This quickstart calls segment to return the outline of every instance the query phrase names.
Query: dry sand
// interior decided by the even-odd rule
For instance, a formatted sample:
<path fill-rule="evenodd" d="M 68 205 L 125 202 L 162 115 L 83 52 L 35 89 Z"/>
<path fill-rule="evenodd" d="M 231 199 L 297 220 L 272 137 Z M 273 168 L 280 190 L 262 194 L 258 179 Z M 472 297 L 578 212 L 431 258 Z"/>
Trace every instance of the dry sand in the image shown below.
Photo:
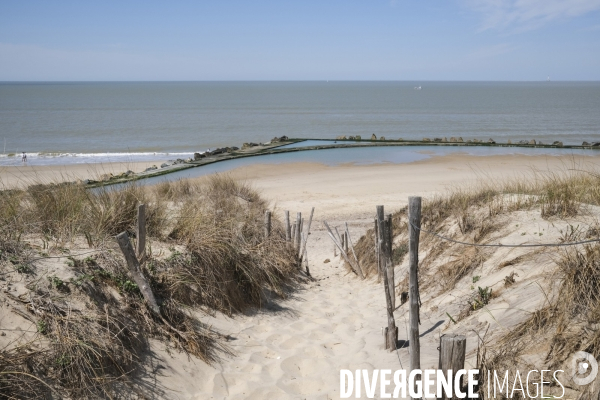
<path fill-rule="evenodd" d="M 375 281 L 361 281 L 346 271 L 338 257 L 333 257 L 332 243 L 321 226 L 324 219 L 337 226 L 347 221 L 355 241 L 372 225 L 376 205 L 383 204 L 389 213 L 406 204 L 409 195 L 430 196 L 454 185 L 464 185 L 481 179 L 496 180 L 532 174 L 534 170 L 544 170 L 600 163 L 600 157 L 534 157 L 520 156 L 470 157 L 457 155 L 437 158 L 409 164 L 329 167 L 318 164 L 255 165 L 231 172 L 235 177 L 252 182 L 276 207 L 276 212 L 282 215 L 284 210 L 306 214 L 315 206 L 313 227 L 308 244 L 308 256 L 313 282 L 305 285 L 288 299 L 275 301 L 266 308 L 230 318 L 220 314 L 213 317 L 203 315 L 202 319 L 233 338 L 228 343 L 236 355 L 225 356 L 211 366 L 166 349 L 164 344 L 154 342 L 144 380 L 146 396 L 156 399 L 338 399 L 340 387 L 340 369 L 408 369 L 408 348 L 391 353 L 383 350 L 382 327 L 387 324 L 383 287 Z M 422 368 L 434 368 L 437 364 L 437 348 L 441 331 L 450 327 L 444 312 L 454 306 L 451 295 L 440 299 L 429 296 L 424 302 L 421 330 Z M 535 307 L 543 298 L 535 286 L 524 280 L 515 293 L 496 302 L 503 314 L 522 306 Z M 457 330 L 466 332 L 495 321 L 486 314 L 465 320 Z M 408 316 L 405 308 L 400 307 L 395 313 L 400 339 L 405 339 Z M 543 265 L 537 270 L 520 271 L 522 279 L 532 280 L 543 274 Z M 469 338 L 467 367 L 473 367 L 475 341 Z M 521 238 L 520 232 L 506 232 L 512 240 Z M 532 215 L 523 215 L 539 225 L 545 223 Z M 70 174 L 84 173 L 71 167 L 64 170 Z M 503 276 L 490 274 L 490 284 Z M 517 319 L 507 318 L 503 323 L 510 325 Z M 406 266 L 397 267 L 397 278 Z M 497 263 L 501 253 L 491 259 Z M 548 240 L 554 239 L 553 235 L 547 234 Z M 11 179 L 19 179 L 14 172 Z"/>
<path fill-rule="evenodd" d="M 232 171 L 235 177 L 250 181 L 275 204 L 279 213 L 288 210 L 306 215 L 315 207 L 315 218 L 308 246 L 310 270 L 315 280 L 284 301 L 276 301 L 270 308 L 231 318 L 219 315 L 202 319 L 234 338 L 228 343 L 237 355 L 224 358 L 212 366 L 190 361 L 181 354 L 168 355 L 158 345 L 154 354 L 152 382 L 157 398 L 168 397 L 189 399 L 339 399 L 340 370 L 408 369 L 408 348 L 389 353 L 383 349 L 382 329 L 386 324 L 385 298 L 381 284 L 374 281 L 361 281 L 345 270 L 339 257 L 333 257 L 332 243 L 321 226 L 322 219 L 337 225 L 348 222 L 355 241 L 372 225 L 376 205 L 382 204 L 391 212 L 406 204 L 408 196 L 417 195 L 428 196 L 453 186 L 473 183 L 480 179 L 504 179 L 531 174 L 535 171 L 598 164 L 600 157 L 521 157 L 517 156 L 479 157 L 449 156 L 410 164 L 330 167 L 318 164 L 258 165 Z M 476 341 L 473 330 L 486 328 L 488 323 L 494 323 L 498 332 L 522 319 L 525 312 L 539 305 L 544 295 L 533 282 L 543 278 L 546 262 L 534 269 L 514 270 L 521 276 L 520 284 L 495 302 L 495 310 L 468 318 L 455 328 L 449 326 L 446 310 L 456 315 L 458 307 L 452 300 L 464 294 L 465 290 L 456 290 L 442 297 L 424 299 L 421 330 L 421 368 L 437 368 L 439 334 L 456 331 L 469 334 L 467 368 L 474 367 Z M 514 257 L 516 253 L 502 250 L 491 258 L 481 285 L 491 285 L 503 279 L 507 271 L 489 272 L 499 258 Z M 545 230 L 547 240 L 556 240 L 560 226 L 555 226 L 552 235 L 548 224 L 532 213 L 518 217 Z M 401 339 L 406 339 L 408 315 L 405 306 L 394 312 Z M 529 240 L 516 231 L 506 233 L 508 240 Z M 407 265 L 396 267 L 396 277 L 401 276 Z M 502 326 L 494 321 L 493 313 L 498 313 Z"/>
<path fill-rule="evenodd" d="M 82 164 L 52 165 L 31 165 L 11 166 L 0 166 L 0 185 L 10 188 L 15 187 L 21 187 L 36 183 L 54 183 L 66 181 L 75 181 L 87 179 L 96 179 L 105 174 L 111 174 L 116 175 L 131 170 L 134 172 L 140 172 L 153 165 L 159 165 L 165 161 L 141 162 L 125 162 Z"/>

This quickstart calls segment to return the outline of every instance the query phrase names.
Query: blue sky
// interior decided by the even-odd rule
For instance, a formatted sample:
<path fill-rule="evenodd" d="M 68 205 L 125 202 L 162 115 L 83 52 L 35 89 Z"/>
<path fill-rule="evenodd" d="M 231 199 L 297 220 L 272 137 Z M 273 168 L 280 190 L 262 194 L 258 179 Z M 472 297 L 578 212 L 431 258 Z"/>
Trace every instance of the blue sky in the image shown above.
<path fill-rule="evenodd" d="M 0 3 L 0 81 L 57 80 L 423 80 L 545 80 L 548 75 L 553 80 L 600 80 L 600 0 L 449 0 L 443 1 L 363 0 L 243 1 L 233 0 L 195 1 L 20 1 L 4 0 Z"/>

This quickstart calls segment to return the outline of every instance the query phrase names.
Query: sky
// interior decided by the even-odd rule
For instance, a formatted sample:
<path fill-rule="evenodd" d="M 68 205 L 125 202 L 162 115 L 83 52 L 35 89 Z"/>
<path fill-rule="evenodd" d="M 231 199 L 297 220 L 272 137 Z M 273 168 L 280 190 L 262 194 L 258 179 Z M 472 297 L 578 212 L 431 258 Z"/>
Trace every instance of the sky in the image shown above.
<path fill-rule="evenodd" d="M 0 5 L 0 81 L 188 81 L 239 80 L 468 80 L 515 81 L 566 80 L 600 80 L 600 0 L 294 0 L 256 0 L 136 1 L 132 0 L 74 1 L 1 0 Z"/>

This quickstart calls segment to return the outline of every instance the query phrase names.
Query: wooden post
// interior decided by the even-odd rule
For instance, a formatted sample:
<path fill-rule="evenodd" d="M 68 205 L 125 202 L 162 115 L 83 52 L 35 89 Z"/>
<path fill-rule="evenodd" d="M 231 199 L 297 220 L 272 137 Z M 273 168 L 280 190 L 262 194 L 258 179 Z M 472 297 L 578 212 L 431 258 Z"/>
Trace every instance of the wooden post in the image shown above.
<path fill-rule="evenodd" d="M 362 277 L 362 271 L 359 270 L 354 264 L 348 256 L 347 253 L 345 253 L 342 245 L 338 238 L 336 238 L 331 229 L 326 221 L 322 221 L 324 225 L 328 231 L 328 234 L 334 243 L 335 246 L 340 250 L 340 254 L 346 261 L 350 266 L 354 272 L 358 275 Z M 336 230 L 337 232 L 337 227 Z"/>
<path fill-rule="evenodd" d="M 409 235 L 409 305 L 410 315 L 409 342 L 410 370 L 420 369 L 420 356 L 419 325 L 420 321 L 419 314 L 419 304 L 418 267 L 418 256 L 420 232 L 421 220 L 421 197 L 409 197 L 408 213 L 409 225 L 408 223 Z"/>
<path fill-rule="evenodd" d="M 307 229 L 306 233 L 303 238 L 303 248 L 301 254 L 302 258 L 305 262 L 306 269 L 307 275 L 310 275 L 309 270 L 307 255 L 307 246 L 308 236 L 310 233 L 311 226 L 314 213 L 314 207 L 312 207 L 310 216 L 308 222 Z"/>
<path fill-rule="evenodd" d="M 387 244 L 387 240 L 383 240 L 389 236 L 387 229 L 387 224 L 384 223 L 384 206 L 377 206 L 377 216 L 379 231 L 379 238 L 380 256 L 382 268 L 382 272 L 385 295 L 388 321 L 386 349 L 391 351 L 396 350 L 397 336 L 397 330 L 395 325 L 395 321 L 393 313 L 391 294 L 389 288 L 387 269 L 391 267 L 391 253 Z"/>
<path fill-rule="evenodd" d="M 466 349 L 466 337 L 462 335 L 446 334 L 441 336 L 440 341 L 439 364 L 438 369 L 441 370 L 446 377 L 449 369 L 453 371 L 451 378 L 454 386 L 454 377 L 457 371 L 464 368 Z M 453 397 L 446 397 L 443 391 L 441 399 L 450 399 Z"/>
<path fill-rule="evenodd" d="M 345 252 L 346 251 L 345 238 L 345 232 L 342 232 L 341 236 L 341 240 L 342 248 L 343 248 Z"/>
<path fill-rule="evenodd" d="M 379 235 L 379 231 L 377 218 L 374 219 L 375 239 L 375 248 L 377 265 L 378 281 L 382 280 L 381 279 L 381 267 L 380 256 Z"/>
<path fill-rule="evenodd" d="M 141 272 L 139 263 L 132 246 L 129 238 L 127 232 L 123 232 L 115 237 L 124 255 L 130 272 L 135 282 L 138 286 L 151 311 L 157 316 L 161 318 L 160 310 L 150 286 Z"/>
<path fill-rule="evenodd" d="M 348 241 L 349 241 L 348 233 L 346 232 L 344 233 L 345 241 L 345 250 L 347 254 L 349 251 L 349 245 Z"/>
<path fill-rule="evenodd" d="M 290 216 L 289 211 L 286 210 L 285 213 L 285 225 L 286 241 L 289 242 L 291 241 L 291 231 Z"/>
<path fill-rule="evenodd" d="M 298 251 L 299 251 L 301 240 L 302 220 L 301 212 L 298 212 L 297 214 L 295 232 L 295 237 L 294 248 Z"/>
<path fill-rule="evenodd" d="M 387 242 L 387 247 L 389 251 L 390 263 L 390 268 L 387 268 L 388 282 L 391 298 L 392 309 L 396 310 L 395 309 L 395 297 L 396 299 L 395 290 L 395 276 L 393 262 L 393 245 L 392 218 L 392 214 L 389 214 L 385 222 L 387 226 L 386 225 L 386 230 L 388 234 L 386 238 Z"/>
<path fill-rule="evenodd" d="M 267 210 L 266 212 L 265 210 L 265 216 L 264 225 L 265 223 L 264 230 L 265 240 L 269 238 L 271 234 L 271 211 Z"/>
<path fill-rule="evenodd" d="M 364 279 L 364 275 L 362 270 L 360 266 L 360 264 L 355 252 L 349 231 L 348 225 L 346 221 L 345 225 L 347 240 L 348 243 L 352 252 L 354 259 L 356 262 L 357 268 L 360 273 L 361 278 Z"/>
<path fill-rule="evenodd" d="M 335 242 L 333 246 L 334 253 L 334 257 L 337 257 L 337 245 L 336 247 Z"/>
<path fill-rule="evenodd" d="M 145 255 L 146 241 L 146 223 L 145 212 L 146 208 L 145 204 L 138 204 L 137 221 L 137 230 L 136 234 L 137 240 L 137 256 L 139 260 L 143 259 Z"/>

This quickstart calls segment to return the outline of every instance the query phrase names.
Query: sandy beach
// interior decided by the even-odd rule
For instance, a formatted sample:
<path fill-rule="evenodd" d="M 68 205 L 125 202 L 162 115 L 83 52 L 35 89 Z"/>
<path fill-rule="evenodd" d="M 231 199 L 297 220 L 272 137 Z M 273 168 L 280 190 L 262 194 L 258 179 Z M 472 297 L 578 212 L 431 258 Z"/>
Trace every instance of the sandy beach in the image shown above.
<path fill-rule="evenodd" d="M 308 257 L 312 280 L 304 284 L 287 299 L 274 301 L 262 309 L 228 317 L 219 313 L 209 315 L 198 312 L 202 321 L 229 336 L 228 346 L 234 355 L 222 355 L 216 364 L 209 365 L 167 348 L 163 343 L 152 341 L 139 388 L 151 399 L 340 399 L 340 370 L 408 369 L 408 347 L 390 353 L 384 350 L 382 330 L 386 323 L 385 297 L 381 284 L 373 279 L 362 281 L 348 271 L 339 256 L 334 258 L 333 246 L 321 222 L 327 220 L 333 227 L 349 223 L 351 237 L 356 241 L 372 226 L 376 205 L 384 205 L 387 212 L 392 212 L 407 204 L 408 196 L 432 197 L 454 187 L 517 178 L 531 178 L 538 172 L 599 167 L 600 157 L 540 157 L 516 156 L 473 157 L 453 155 L 406 164 L 354 165 L 329 166 L 313 163 L 250 166 L 230 171 L 233 178 L 249 182 L 272 204 L 275 213 L 282 219 L 284 209 L 309 215 L 311 207 L 316 208 L 308 246 Z M 423 368 L 437 368 L 439 335 L 454 332 L 468 335 L 466 368 L 475 368 L 477 333 L 489 325 L 498 332 L 524 319 L 523 311 L 533 310 L 543 302 L 545 294 L 531 286 L 546 279 L 544 270 L 549 258 L 545 256 L 532 268 L 517 267 L 520 285 L 500 297 L 489 314 L 481 313 L 452 327 L 444 313 L 458 314 L 458 306 L 452 299 L 466 295 L 470 291 L 459 287 L 438 298 L 434 292 L 423 293 L 421 336 L 421 364 Z M 88 165 L 56 168 L 20 168 L 2 172 L 3 182 L 13 183 L 43 176 L 47 179 L 68 176 L 83 176 L 93 170 Z M 506 272 L 494 269 L 500 260 L 516 256 L 513 251 L 493 253 L 478 273 L 484 277 L 480 284 L 493 285 L 502 280 Z M 538 213 L 527 211 L 518 215 L 519 219 L 544 230 L 546 241 L 557 240 L 567 222 L 552 224 L 540 218 Z M 400 339 L 407 339 L 408 309 L 400 307 L 394 312 Z M 144 168 L 144 164 L 134 165 L 102 165 L 102 171 L 121 172 L 123 168 Z M 520 232 L 514 229 L 498 233 L 509 241 L 524 240 Z M 395 268 L 397 277 L 406 273 L 406 260 Z M 48 264 L 48 274 L 63 267 Z"/>

